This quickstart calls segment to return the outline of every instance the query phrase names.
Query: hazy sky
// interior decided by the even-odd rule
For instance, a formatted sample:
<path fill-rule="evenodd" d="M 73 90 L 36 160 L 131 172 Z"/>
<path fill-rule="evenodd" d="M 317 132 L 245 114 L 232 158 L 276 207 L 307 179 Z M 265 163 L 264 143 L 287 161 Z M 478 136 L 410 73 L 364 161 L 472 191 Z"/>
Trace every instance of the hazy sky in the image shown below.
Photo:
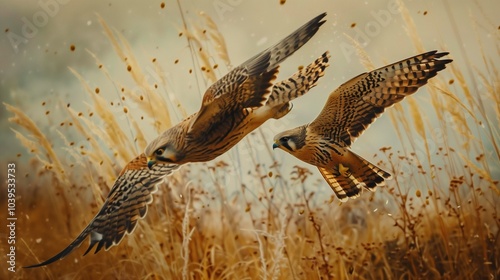
<path fill-rule="evenodd" d="M 165 1 L 165 7 L 161 8 L 162 1 L 149 1 L 145 4 L 138 1 L 91 1 L 57 0 L 24 1 L 0 0 L 0 24 L 2 32 L 0 39 L 0 93 L 2 101 L 21 107 L 46 131 L 53 130 L 62 119 L 56 114 L 62 104 L 70 103 L 77 108 L 85 108 L 86 94 L 77 78 L 70 72 L 69 68 L 76 70 L 94 87 L 104 88 L 103 95 L 114 87 L 99 70 L 89 51 L 95 54 L 112 73 L 113 79 L 128 85 L 134 84 L 97 20 L 99 16 L 130 43 L 133 54 L 144 68 L 151 67 L 151 59 L 156 57 L 167 74 L 169 90 L 178 97 L 189 114 L 199 109 L 200 98 L 206 86 L 187 73 L 192 66 L 185 37 L 177 36 L 182 29 L 179 7 L 175 1 Z M 307 64 L 326 50 L 331 52 L 331 65 L 317 87 L 312 92 L 295 103 L 295 109 L 280 124 L 279 128 L 290 128 L 311 121 L 319 112 L 329 93 L 343 82 L 365 71 L 344 34 L 348 34 L 360 42 L 377 67 L 417 54 L 416 50 L 406 33 L 400 13 L 394 9 L 397 1 L 287 1 L 283 6 L 278 1 L 211 0 L 207 1 L 182 1 L 182 8 L 189 23 L 203 23 L 199 14 L 202 10 L 213 19 L 224 36 L 232 64 L 236 65 L 287 35 L 300 25 L 322 12 L 328 12 L 327 23 L 311 41 L 283 64 L 280 72 L 282 79 L 294 72 L 298 66 Z M 500 61 L 498 51 L 500 2 L 493 0 L 485 1 L 404 1 L 415 23 L 420 40 L 426 50 L 438 49 L 450 52 L 456 65 L 464 71 L 467 81 L 471 81 L 471 72 L 466 71 L 470 62 L 479 69 L 484 70 L 483 53 L 498 66 Z M 380 130 L 389 127 L 384 133 L 395 134 L 386 116 L 379 120 L 355 145 L 357 150 L 371 155 L 393 137 L 380 137 Z M 25 149 L 18 146 L 7 120 L 9 114 L 1 105 L 0 118 L 2 146 L 0 158 L 10 160 Z M 424 115 L 429 93 L 424 89 L 417 93 L 417 100 L 422 106 Z M 443 71 L 440 75 L 447 79 L 451 78 L 451 72 Z M 51 109 L 51 120 L 44 114 Z M 181 59 L 179 65 L 174 65 L 175 59 Z M 149 141 L 157 135 L 147 135 Z M 107 95 L 111 101 L 115 93 Z M 76 46 L 74 51 L 69 50 L 71 45 Z M 273 144 L 271 134 L 268 145 Z"/>

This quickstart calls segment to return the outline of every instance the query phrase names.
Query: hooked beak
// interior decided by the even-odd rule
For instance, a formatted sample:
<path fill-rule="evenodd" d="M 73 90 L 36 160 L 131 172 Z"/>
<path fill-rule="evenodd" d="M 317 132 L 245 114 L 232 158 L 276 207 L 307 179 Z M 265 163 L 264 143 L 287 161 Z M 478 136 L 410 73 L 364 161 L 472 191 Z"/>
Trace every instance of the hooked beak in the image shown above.
<path fill-rule="evenodd" d="M 276 147 L 277 149 L 280 145 L 276 142 L 274 143 L 273 144 L 273 151 Z"/>
<path fill-rule="evenodd" d="M 148 157 L 147 159 L 147 163 L 148 169 L 152 169 L 153 165 L 156 164 L 156 160 L 153 159 Z"/>

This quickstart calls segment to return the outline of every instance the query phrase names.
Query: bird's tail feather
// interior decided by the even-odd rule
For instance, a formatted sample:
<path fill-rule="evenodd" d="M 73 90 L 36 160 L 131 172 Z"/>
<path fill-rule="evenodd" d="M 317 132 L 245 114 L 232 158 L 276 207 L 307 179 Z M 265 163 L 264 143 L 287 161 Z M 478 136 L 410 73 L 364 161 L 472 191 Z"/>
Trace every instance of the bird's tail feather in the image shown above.
<path fill-rule="evenodd" d="M 359 161 L 356 168 L 350 168 L 341 164 L 338 166 L 331 169 L 327 169 L 322 167 L 318 167 L 319 171 L 338 197 L 340 201 L 346 201 L 350 198 L 353 199 L 359 197 L 363 187 L 373 192 L 377 187 L 385 183 L 385 179 L 391 179 L 391 174 L 387 172 L 356 154 L 351 152 Z"/>
<path fill-rule="evenodd" d="M 328 63 L 330 56 L 328 51 L 327 51 L 306 67 L 301 69 L 288 79 L 279 82 L 274 85 L 271 94 L 268 99 L 266 105 L 272 107 L 281 106 L 281 108 L 286 107 L 292 107 L 287 103 L 303 95 L 316 85 L 318 80 L 324 75 L 324 71 L 330 65 Z M 283 117 L 281 116 L 276 116 L 275 118 Z"/>

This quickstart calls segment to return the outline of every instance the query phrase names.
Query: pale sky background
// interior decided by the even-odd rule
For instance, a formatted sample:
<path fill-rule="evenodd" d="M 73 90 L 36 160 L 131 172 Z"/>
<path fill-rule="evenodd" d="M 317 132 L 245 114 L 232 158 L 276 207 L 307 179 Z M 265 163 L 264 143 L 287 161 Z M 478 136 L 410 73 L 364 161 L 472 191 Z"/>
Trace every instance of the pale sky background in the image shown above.
<path fill-rule="evenodd" d="M 62 119 L 56 116 L 60 104 L 71 103 L 74 108 L 85 110 L 86 95 L 79 81 L 68 69 L 73 68 L 83 76 L 92 87 L 100 87 L 109 100 L 115 98 L 113 86 L 98 69 L 88 50 L 97 55 L 111 72 L 114 79 L 128 85 L 134 85 L 98 21 L 98 15 L 128 41 L 136 58 L 144 68 L 151 67 L 151 59 L 156 58 L 167 73 L 169 90 L 179 98 L 189 114 L 195 112 L 200 107 L 200 97 L 206 87 L 186 72 L 192 66 L 185 37 L 177 36 L 183 27 L 176 1 L 165 1 L 165 9 L 160 8 L 161 1 L 94 1 L 58 0 L 22 1 L 0 0 L 0 52 L 0 94 L 2 101 L 20 107 L 46 131 L 54 130 Z M 400 60 L 418 53 L 407 36 L 401 14 L 392 11 L 394 0 L 372 1 L 288 1 L 282 6 L 278 1 L 211 0 L 207 1 L 183 1 L 182 5 L 186 18 L 192 22 L 202 22 L 197 13 L 203 11 L 212 17 L 225 39 L 232 64 L 237 65 L 282 38 L 313 17 L 327 11 L 327 22 L 307 44 L 282 64 L 279 78 L 285 78 L 296 70 L 298 65 L 306 65 L 326 50 L 331 52 L 331 65 L 317 87 L 307 95 L 295 102 L 294 110 L 278 123 L 269 121 L 264 128 L 269 134 L 269 141 L 265 145 L 272 145 L 272 136 L 284 129 L 294 127 L 313 120 L 321 109 L 329 93 L 345 81 L 365 71 L 355 54 L 346 51 L 350 45 L 344 33 L 361 41 L 364 49 L 377 67 Z M 496 65 L 500 65 L 498 49 L 500 34 L 500 1 L 493 0 L 481 1 L 404 1 L 417 27 L 417 31 L 426 50 L 436 49 L 450 52 L 455 64 L 462 70 L 468 83 L 472 81 L 469 62 L 479 70 L 484 71 L 483 54 Z M 398 141 L 390 142 L 397 137 L 388 117 L 384 115 L 354 145 L 354 150 L 370 158 L 382 146 L 393 145 L 397 149 Z M 18 153 L 28 154 L 17 143 L 7 121 L 9 114 L 1 105 L 0 114 L 1 144 L 0 155 L 2 162 L 14 160 Z M 422 88 L 415 97 L 422 107 L 422 113 L 431 124 L 435 117 L 430 108 L 427 89 Z M 300 162 L 280 151 L 277 158 L 297 164 Z M 447 80 L 452 77 L 451 72 L 447 70 L 438 74 Z M 45 115 L 46 110 L 51 110 L 52 124 Z M 172 63 L 176 59 L 181 59 L 179 66 Z M 76 51 L 70 51 L 71 44 L 76 45 Z M 156 135 L 152 133 L 147 136 L 151 141 Z M 45 107 L 40 105 L 45 100 Z"/>

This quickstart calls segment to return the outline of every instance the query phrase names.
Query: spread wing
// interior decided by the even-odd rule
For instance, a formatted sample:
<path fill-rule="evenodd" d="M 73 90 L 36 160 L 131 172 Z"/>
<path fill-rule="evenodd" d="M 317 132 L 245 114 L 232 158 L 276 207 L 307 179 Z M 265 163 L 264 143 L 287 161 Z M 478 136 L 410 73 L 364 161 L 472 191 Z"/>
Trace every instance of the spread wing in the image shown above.
<path fill-rule="evenodd" d="M 446 52 L 430 51 L 380 68 L 360 75 L 343 84 L 330 94 L 325 106 L 317 118 L 308 127 L 316 133 L 333 140 L 337 143 L 349 147 L 375 119 L 383 113 L 385 109 L 400 101 L 409 95 L 413 94 L 431 78 L 446 67 L 452 60 L 448 59 L 438 60 L 449 53 Z"/>
<path fill-rule="evenodd" d="M 111 247 L 120 243 L 125 234 L 130 234 L 136 227 L 138 220 L 144 218 L 147 212 L 147 208 L 153 199 L 152 194 L 157 191 L 157 184 L 161 182 L 164 177 L 178 168 L 178 165 L 167 165 L 157 164 L 150 170 L 147 166 L 147 160 L 145 155 L 141 154 L 130 162 L 127 165 L 120 173 L 99 213 L 93 219 L 77 238 L 67 247 L 55 256 L 39 264 L 28 266 L 26 268 L 37 267 L 47 265 L 63 258 L 81 245 L 86 238 L 90 235 L 90 244 L 87 250 L 84 254 L 85 255 L 96 245 L 95 253 L 99 252 L 103 247 L 107 250 Z"/>
<path fill-rule="evenodd" d="M 288 36 L 276 44 L 253 57 L 231 71 L 207 89 L 204 95 L 201 107 L 196 117 L 191 124 L 189 131 L 190 136 L 195 137 L 201 136 L 212 127 L 220 123 L 225 122 L 231 117 L 235 117 L 235 122 L 240 121 L 241 116 L 233 116 L 237 111 L 240 115 L 245 113 L 244 108 L 253 109 L 264 105 L 268 98 L 271 92 L 272 82 L 275 78 L 280 63 L 306 43 L 318 30 L 320 26 L 325 22 L 322 19 L 326 16 L 325 12 L 305 24 Z"/>

